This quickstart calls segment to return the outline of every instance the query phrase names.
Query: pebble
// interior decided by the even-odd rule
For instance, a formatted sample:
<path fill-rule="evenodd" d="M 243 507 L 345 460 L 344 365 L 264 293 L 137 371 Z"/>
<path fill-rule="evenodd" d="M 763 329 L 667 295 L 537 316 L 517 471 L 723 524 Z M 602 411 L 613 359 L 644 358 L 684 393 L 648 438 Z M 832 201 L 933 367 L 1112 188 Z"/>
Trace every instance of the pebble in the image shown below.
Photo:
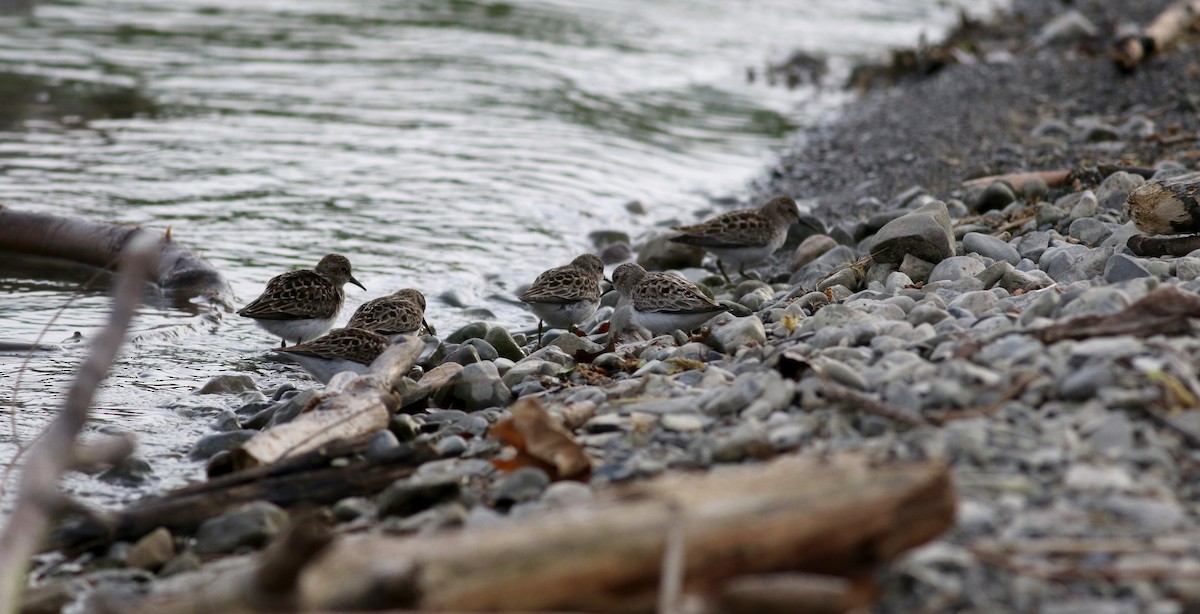
<path fill-rule="evenodd" d="M 795 249 L 791 262 L 792 269 L 798 269 L 817 259 L 819 257 L 838 246 L 837 242 L 829 236 L 822 234 L 809 236 Z"/>
<path fill-rule="evenodd" d="M 126 566 L 152 571 L 157 571 L 170 561 L 176 554 L 174 538 L 170 531 L 163 527 L 159 527 L 142 537 L 133 545 L 125 560 Z"/>
<path fill-rule="evenodd" d="M 989 234 L 975 233 L 967 233 L 963 239 L 964 249 L 969 252 L 973 252 L 996 261 L 1005 261 L 1012 265 L 1016 265 L 1021 260 L 1021 256 L 1016 248 L 998 237 Z"/>
<path fill-rule="evenodd" d="M 888 223 L 876 234 L 871 250 L 875 262 L 902 262 L 905 256 L 909 254 L 929 262 L 936 263 L 954 254 L 955 239 L 946 205 L 940 201 L 932 201 Z"/>
<path fill-rule="evenodd" d="M 213 434 L 202 437 L 195 443 L 189 453 L 190 458 L 194 460 L 206 460 L 218 452 L 231 450 L 238 447 L 243 443 L 259 433 L 258 431 L 246 429 Z"/>
<path fill-rule="evenodd" d="M 213 394 L 224 394 L 239 393 L 249 391 L 258 391 L 251 377 L 245 374 L 225 374 L 216 376 L 211 379 L 194 393 L 198 395 Z"/>
<path fill-rule="evenodd" d="M 196 540 L 193 549 L 197 554 L 213 554 L 230 553 L 240 548 L 258 549 L 263 546 L 284 528 L 288 519 L 288 513 L 276 505 L 263 501 L 256 501 L 239 507 L 207 520 L 201 524 L 196 534 Z"/>

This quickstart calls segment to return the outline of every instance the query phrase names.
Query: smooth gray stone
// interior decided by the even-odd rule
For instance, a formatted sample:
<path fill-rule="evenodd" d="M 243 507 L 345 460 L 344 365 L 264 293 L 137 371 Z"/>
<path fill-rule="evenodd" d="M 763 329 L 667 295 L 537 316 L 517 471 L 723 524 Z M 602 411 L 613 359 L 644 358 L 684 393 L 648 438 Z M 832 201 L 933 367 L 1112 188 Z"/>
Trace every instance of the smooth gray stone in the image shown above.
<path fill-rule="evenodd" d="M 1104 270 L 1104 279 L 1109 283 L 1115 284 L 1121 282 L 1139 278 L 1151 276 L 1151 273 L 1139 262 L 1133 258 L 1119 253 L 1111 256 L 1106 263 Z"/>
<path fill-rule="evenodd" d="M 1102 210 L 1122 211 L 1129 193 L 1134 189 L 1144 184 L 1146 180 L 1140 175 L 1123 171 L 1119 171 L 1107 176 L 1095 192 Z"/>
<path fill-rule="evenodd" d="M 460 344 L 471 338 L 483 338 L 486 334 L 488 330 L 488 324 L 484 322 L 472 322 L 458 329 L 445 338 L 446 343 Z"/>
<path fill-rule="evenodd" d="M 147 478 L 153 474 L 153 470 L 148 461 L 136 456 L 129 456 L 118 463 L 107 468 L 97 476 L 99 480 L 112 484 L 131 486 L 139 485 L 145 482 Z"/>
<path fill-rule="evenodd" d="M 1106 224 L 1092 217 L 1083 217 L 1072 222 L 1068 229 L 1068 235 L 1079 240 L 1082 244 L 1090 246 L 1096 246 L 1102 243 L 1106 239 L 1113 234 L 1112 229 Z"/>
<path fill-rule="evenodd" d="M 955 242 L 954 233 L 945 203 L 938 201 L 932 201 L 887 224 L 875 235 L 871 250 L 876 262 L 901 263 L 905 255 L 910 254 L 929 262 L 936 263 L 955 254 Z"/>
<path fill-rule="evenodd" d="M 230 553 L 241 547 L 260 548 L 283 529 L 288 519 L 288 513 L 274 504 L 262 500 L 244 505 L 210 519 L 201 524 L 197 532 L 194 550 L 197 554 L 207 554 Z"/>
<path fill-rule="evenodd" d="M 928 278 L 929 283 L 948 281 L 952 282 L 969 277 L 973 277 L 982 273 L 985 268 L 984 263 L 977 259 L 967 256 L 953 256 L 940 261 L 932 270 Z"/>
<path fill-rule="evenodd" d="M 766 333 L 762 322 L 757 316 L 735 317 L 728 315 L 722 315 L 711 321 L 711 331 L 708 337 L 708 342 L 718 351 L 728 354 L 735 353 L 738 349 L 752 345 L 762 345 L 766 343 Z"/>
<path fill-rule="evenodd" d="M 488 330 L 483 339 L 502 357 L 514 361 L 518 361 L 524 358 L 524 354 L 519 345 L 505 328 L 500 326 L 493 326 Z"/>
<path fill-rule="evenodd" d="M 439 407 L 464 407 L 468 412 L 495 406 L 506 406 L 512 399 L 511 392 L 501 379 L 495 365 L 489 362 L 480 362 L 466 365 L 463 369 L 451 377 L 434 395 L 434 399 Z"/>
<path fill-rule="evenodd" d="M 934 267 L 933 263 L 924 260 L 910 254 L 906 254 L 900 264 L 898 271 L 906 275 L 915 282 L 923 282 L 927 281 Z"/>
<path fill-rule="evenodd" d="M 470 344 L 465 343 L 452 351 L 442 363 L 456 363 L 464 366 L 480 362 L 481 358 L 479 351 L 476 347 Z"/>
<path fill-rule="evenodd" d="M 407 516 L 429 508 L 446 501 L 457 498 L 461 494 L 462 477 L 455 475 L 420 477 L 416 476 L 399 480 L 388 487 L 376 498 L 377 514 L 380 518 L 393 515 Z"/>
<path fill-rule="evenodd" d="M 206 460 L 218 452 L 231 450 L 238 447 L 252 437 L 258 434 L 257 430 L 246 429 L 213 434 L 202 437 L 195 443 L 188 456 L 194 460 Z"/>
<path fill-rule="evenodd" d="M 216 376 L 211 379 L 203 386 L 194 393 L 198 395 L 211 394 L 220 394 L 237 393 L 249 391 L 258 391 L 251 377 L 245 374 L 226 374 Z"/>
<path fill-rule="evenodd" d="M 547 473 L 541 469 L 534 467 L 522 467 L 502 477 L 496 484 L 492 490 L 492 499 L 500 508 L 506 508 L 518 503 L 537 499 L 549 485 L 551 481 Z"/>
<path fill-rule="evenodd" d="M 1067 212 L 1054 204 L 1050 203 L 1043 203 L 1037 207 L 1035 221 L 1039 227 L 1054 225 L 1067 216 Z"/>
<path fill-rule="evenodd" d="M 963 239 L 964 249 L 969 252 L 974 252 L 996 261 L 1005 261 L 1012 265 L 1016 265 L 1022 257 L 1016 248 L 998 237 L 989 234 L 975 233 L 967 233 Z"/>
<path fill-rule="evenodd" d="M 475 348 L 480 361 L 495 361 L 499 356 L 498 351 L 483 339 L 477 338 L 472 338 L 465 341 L 462 347 L 470 346 Z"/>
<path fill-rule="evenodd" d="M 1093 217 L 1099 212 L 1099 202 L 1094 194 L 1091 190 L 1086 190 L 1075 195 L 1077 197 L 1069 201 L 1072 203 L 1069 208 L 1063 207 L 1069 211 L 1068 218 L 1074 222 L 1080 219 Z"/>
<path fill-rule="evenodd" d="M 806 265 L 815 260 L 827 252 L 837 247 L 838 243 L 833 239 L 826 235 L 822 234 L 809 236 L 797 247 L 792 257 L 791 264 L 793 269 L 798 269 Z"/>
<path fill-rule="evenodd" d="M 636 245 L 635 250 L 638 254 L 637 263 L 648 270 L 656 271 L 694 267 L 699 267 L 703 260 L 705 252 L 701 247 L 672 242 L 669 239 L 678 233 L 669 232 L 655 235 Z"/>
<path fill-rule="evenodd" d="M 1022 258 L 1027 258 L 1032 261 L 1037 262 L 1048 248 L 1050 241 L 1050 233 L 1047 231 L 1033 231 L 1018 238 L 1015 247 Z"/>
<path fill-rule="evenodd" d="M 1007 183 L 1000 181 L 996 181 L 987 186 L 974 203 L 974 211 L 979 212 L 1003 208 L 1016 200 L 1016 196 L 1013 190 Z"/>

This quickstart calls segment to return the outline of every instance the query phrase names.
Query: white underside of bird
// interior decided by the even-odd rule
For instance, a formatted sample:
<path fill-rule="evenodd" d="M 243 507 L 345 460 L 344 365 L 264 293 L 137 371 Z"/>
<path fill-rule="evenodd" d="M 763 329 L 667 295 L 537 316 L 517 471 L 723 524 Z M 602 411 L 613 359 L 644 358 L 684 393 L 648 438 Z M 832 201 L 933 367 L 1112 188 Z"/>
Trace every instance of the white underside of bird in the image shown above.
<path fill-rule="evenodd" d="M 290 344 L 303 343 L 318 338 L 330 331 L 335 321 L 335 317 L 321 319 L 317 318 L 311 319 L 285 320 L 267 319 L 254 319 L 255 323 L 260 327 Z"/>
<path fill-rule="evenodd" d="M 284 355 L 296 362 L 307 372 L 323 384 L 327 384 L 337 373 L 348 371 L 358 374 L 363 374 L 369 369 L 369 365 L 365 365 L 354 361 L 340 358 L 327 358 L 295 353 L 284 353 Z"/>
<path fill-rule="evenodd" d="M 716 310 L 693 313 L 679 312 L 648 312 L 640 311 L 634 308 L 631 315 L 633 323 L 646 329 L 657 335 L 667 334 L 679 329 L 685 332 L 690 332 L 719 314 L 724 313 L 724 310 Z"/>
<path fill-rule="evenodd" d="M 576 301 L 564 303 L 534 302 L 526 303 L 532 311 L 544 322 L 555 328 L 566 328 L 580 323 L 592 316 L 597 310 L 598 302 L 586 301 Z"/>

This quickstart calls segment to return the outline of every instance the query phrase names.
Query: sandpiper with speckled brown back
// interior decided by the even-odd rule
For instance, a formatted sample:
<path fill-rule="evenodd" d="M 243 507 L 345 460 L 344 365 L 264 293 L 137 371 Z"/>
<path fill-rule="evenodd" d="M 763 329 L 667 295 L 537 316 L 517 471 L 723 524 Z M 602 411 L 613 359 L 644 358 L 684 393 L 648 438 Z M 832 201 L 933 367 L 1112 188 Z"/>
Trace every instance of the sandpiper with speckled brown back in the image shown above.
<path fill-rule="evenodd" d="M 698 246 L 716 256 L 718 268 L 727 283 L 732 283 L 723 264 L 735 265 L 743 276 L 745 265 L 763 262 L 784 244 L 791 224 L 802 222 L 795 200 L 786 196 L 777 196 L 758 208 L 728 212 L 694 225 L 675 227 L 682 234 L 671 238 L 672 242 Z"/>
<path fill-rule="evenodd" d="M 604 279 L 603 262 L 594 254 L 582 254 L 567 265 L 549 269 L 538 276 L 533 283 L 519 298 L 539 317 L 538 338 L 540 346 L 544 322 L 554 327 L 571 329 L 593 315 L 598 307 L 601 295 L 600 282 Z"/>
<path fill-rule="evenodd" d="M 319 337 L 330 330 L 343 304 L 345 296 L 343 285 L 348 282 L 365 289 L 352 275 L 350 261 L 340 254 L 329 254 L 322 258 L 315 268 L 286 272 L 271 279 L 260 296 L 238 311 L 238 315 L 254 319 L 259 326 L 282 339 L 281 347 L 285 347 L 287 342 L 301 343 Z"/>
<path fill-rule="evenodd" d="M 349 371 L 360 374 L 366 372 L 369 366 L 389 345 L 389 339 L 377 333 L 357 328 L 339 328 L 310 342 L 277 350 L 296 362 L 316 379 L 325 384 L 338 372 Z"/>
<path fill-rule="evenodd" d="M 613 273 L 613 283 L 623 299 L 628 301 L 632 309 L 631 318 L 633 323 L 644 328 L 657 335 L 679 330 L 690 332 L 726 309 L 693 284 L 682 277 L 668 273 L 648 272 L 641 266 L 633 263 L 620 265 Z"/>

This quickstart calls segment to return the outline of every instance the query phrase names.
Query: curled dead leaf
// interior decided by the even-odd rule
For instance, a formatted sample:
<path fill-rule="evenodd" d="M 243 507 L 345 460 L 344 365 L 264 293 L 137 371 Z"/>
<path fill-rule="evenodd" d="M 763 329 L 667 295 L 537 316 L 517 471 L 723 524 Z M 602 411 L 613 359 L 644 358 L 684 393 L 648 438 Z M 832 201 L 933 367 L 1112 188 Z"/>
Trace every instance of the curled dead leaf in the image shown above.
<path fill-rule="evenodd" d="M 557 422 L 536 399 L 526 397 L 519 400 L 510 407 L 511 417 L 492 426 L 488 433 L 493 437 L 515 448 L 516 456 L 512 458 L 494 460 L 493 464 L 501 470 L 510 471 L 521 467 L 532 466 L 544 469 L 553 480 L 566 479 L 586 479 L 591 469 L 591 461 L 583 449 L 574 439 L 573 435 Z"/>

